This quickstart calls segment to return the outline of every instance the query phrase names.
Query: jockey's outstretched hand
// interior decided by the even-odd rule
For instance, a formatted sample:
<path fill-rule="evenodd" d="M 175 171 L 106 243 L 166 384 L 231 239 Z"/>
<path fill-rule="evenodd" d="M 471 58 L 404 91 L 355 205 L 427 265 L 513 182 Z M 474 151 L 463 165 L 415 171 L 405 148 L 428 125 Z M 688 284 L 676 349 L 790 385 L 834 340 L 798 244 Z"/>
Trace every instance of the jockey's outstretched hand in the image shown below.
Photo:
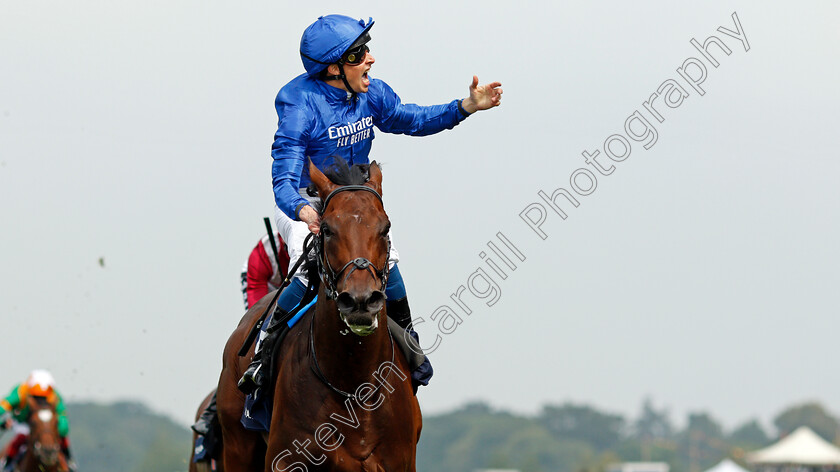
<path fill-rule="evenodd" d="M 482 110 L 486 110 L 500 105 L 501 98 L 503 91 L 500 82 L 494 82 L 483 85 L 479 85 L 479 80 L 477 76 L 473 76 L 472 82 L 469 88 L 470 96 L 462 101 L 462 107 L 469 113 L 473 113 Z"/>

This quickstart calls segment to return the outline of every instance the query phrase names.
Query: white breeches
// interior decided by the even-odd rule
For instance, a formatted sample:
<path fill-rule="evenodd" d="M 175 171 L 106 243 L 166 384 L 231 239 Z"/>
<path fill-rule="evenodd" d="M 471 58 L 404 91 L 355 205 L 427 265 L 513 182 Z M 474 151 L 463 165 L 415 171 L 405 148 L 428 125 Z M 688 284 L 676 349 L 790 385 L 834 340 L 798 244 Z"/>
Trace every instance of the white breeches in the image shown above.
<path fill-rule="evenodd" d="M 29 424 L 15 421 L 14 420 L 12 428 L 12 432 L 16 434 L 20 434 L 28 436 L 30 433 L 30 428 Z"/>

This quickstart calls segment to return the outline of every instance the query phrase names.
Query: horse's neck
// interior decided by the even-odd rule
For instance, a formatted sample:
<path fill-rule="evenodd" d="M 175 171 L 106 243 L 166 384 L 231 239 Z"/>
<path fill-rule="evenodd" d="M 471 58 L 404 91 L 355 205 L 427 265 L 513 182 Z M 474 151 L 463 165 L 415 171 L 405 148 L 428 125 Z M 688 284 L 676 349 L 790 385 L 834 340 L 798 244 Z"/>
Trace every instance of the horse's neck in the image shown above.
<path fill-rule="evenodd" d="M 320 294 L 315 314 L 313 340 L 319 366 L 326 378 L 338 388 L 353 393 L 358 386 L 371 381 L 372 376 L 383 362 L 392 360 L 394 347 L 389 336 L 387 319 L 384 310 L 380 315 L 378 328 L 369 336 L 360 336 L 353 334 L 339 316 L 335 302 Z"/>
<path fill-rule="evenodd" d="M 24 455 L 20 461 L 14 469 L 13 468 L 14 472 L 21 472 L 38 471 L 38 465 L 37 460 L 34 456 L 34 441 L 32 441 L 30 435 L 30 439 L 31 440 L 27 441 L 26 447 L 27 449 Z"/>

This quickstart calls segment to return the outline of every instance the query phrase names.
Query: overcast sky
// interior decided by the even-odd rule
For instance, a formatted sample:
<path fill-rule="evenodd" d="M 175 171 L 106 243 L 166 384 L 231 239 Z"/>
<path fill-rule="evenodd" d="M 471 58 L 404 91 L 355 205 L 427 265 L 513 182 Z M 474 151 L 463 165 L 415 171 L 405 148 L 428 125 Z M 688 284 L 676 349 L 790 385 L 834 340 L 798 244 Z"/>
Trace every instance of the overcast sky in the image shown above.
<path fill-rule="evenodd" d="M 425 414 L 444 412 L 475 399 L 518 412 L 536 413 L 543 404 L 571 401 L 634 417 L 647 395 L 681 424 L 687 412 L 710 411 L 729 428 L 755 416 L 768 425 L 774 414 L 795 403 L 816 399 L 840 414 L 840 382 L 833 368 L 837 354 L 840 217 L 838 171 L 840 6 L 835 2 L 629 2 L 374 2 L 40 1 L 0 1 L 0 301 L 6 366 L 0 372 L 0 389 L 10 388 L 34 368 L 50 368 L 70 401 L 137 399 L 187 425 L 199 401 L 217 383 L 222 347 L 243 313 L 238 272 L 263 230 L 262 217 L 271 215 L 270 148 L 277 122 L 272 100 L 281 86 L 303 71 L 297 51 L 302 30 L 320 15 L 332 13 L 375 19 L 370 47 L 376 59 L 371 75 L 386 80 L 408 103 L 435 104 L 466 96 L 471 75 L 503 82 L 503 106 L 471 117 L 453 130 L 423 139 L 377 133 L 371 156 L 383 163 L 385 200 L 415 316 L 427 320 L 418 330 L 427 346 L 442 331 L 430 315 L 444 303 L 462 315 L 463 323 L 442 339 L 431 357 L 437 374 L 419 396 Z M 497 294 L 482 299 L 463 291 L 469 317 L 449 297 L 463 285 L 480 294 L 487 284 L 472 276 L 479 268 L 495 280 Z M 512 272 L 486 245 L 500 232 L 523 254 Z M 656 131 L 656 139 L 632 140 L 624 122 L 637 111 Z M 577 198 L 577 209 L 558 194 L 565 221 L 539 196 L 563 187 Z M 716 68 L 689 42 L 716 35 L 732 53 L 709 46 Z M 652 104 L 662 123 L 643 104 L 665 84 L 672 91 L 670 108 L 661 96 Z M 706 78 L 695 90 L 678 71 L 688 59 L 685 75 Z M 736 31 L 736 11 L 746 42 L 717 30 Z M 583 152 L 595 153 L 604 173 L 584 161 Z M 503 281 L 482 258 L 489 256 L 508 276 Z M 642 135 L 643 121 L 636 119 L 629 129 Z M 524 214 L 541 225 L 537 232 L 519 215 Z M 617 160 L 605 156 L 606 140 Z"/>

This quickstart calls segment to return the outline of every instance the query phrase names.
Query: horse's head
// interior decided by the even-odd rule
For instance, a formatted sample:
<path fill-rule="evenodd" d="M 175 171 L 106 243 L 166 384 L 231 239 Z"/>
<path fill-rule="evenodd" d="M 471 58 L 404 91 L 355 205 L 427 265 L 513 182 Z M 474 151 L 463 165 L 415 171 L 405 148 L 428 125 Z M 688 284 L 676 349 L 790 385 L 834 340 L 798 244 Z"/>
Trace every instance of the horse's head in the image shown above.
<path fill-rule="evenodd" d="M 354 334 L 365 336 L 371 334 L 378 326 L 380 313 L 384 306 L 386 297 L 384 292 L 387 279 L 390 244 L 388 235 L 390 223 L 381 200 L 381 173 L 378 163 L 370 163 L 368 180 L 353 182 L 349 185 L 339 185 L 330 180 L 311 163 L 309 169 L 311 179 L 323 203 L 321 218 L 321 227 L 316 244 L 320 272 L 328 296 L 335 299 L 341 318 Z"/>
<path fill-rule="evenodd" d="M 27 401 L 29 409 L 29 416 L 28 423 L 30 427 L 29 443 L 33 454 L 39 463 L 47 467 L 55 466 L 59 462 L 60 442 L 58 431 L 58 419 L 54 408 L 45 397 L 35 396 L 28 396 Z"/>

